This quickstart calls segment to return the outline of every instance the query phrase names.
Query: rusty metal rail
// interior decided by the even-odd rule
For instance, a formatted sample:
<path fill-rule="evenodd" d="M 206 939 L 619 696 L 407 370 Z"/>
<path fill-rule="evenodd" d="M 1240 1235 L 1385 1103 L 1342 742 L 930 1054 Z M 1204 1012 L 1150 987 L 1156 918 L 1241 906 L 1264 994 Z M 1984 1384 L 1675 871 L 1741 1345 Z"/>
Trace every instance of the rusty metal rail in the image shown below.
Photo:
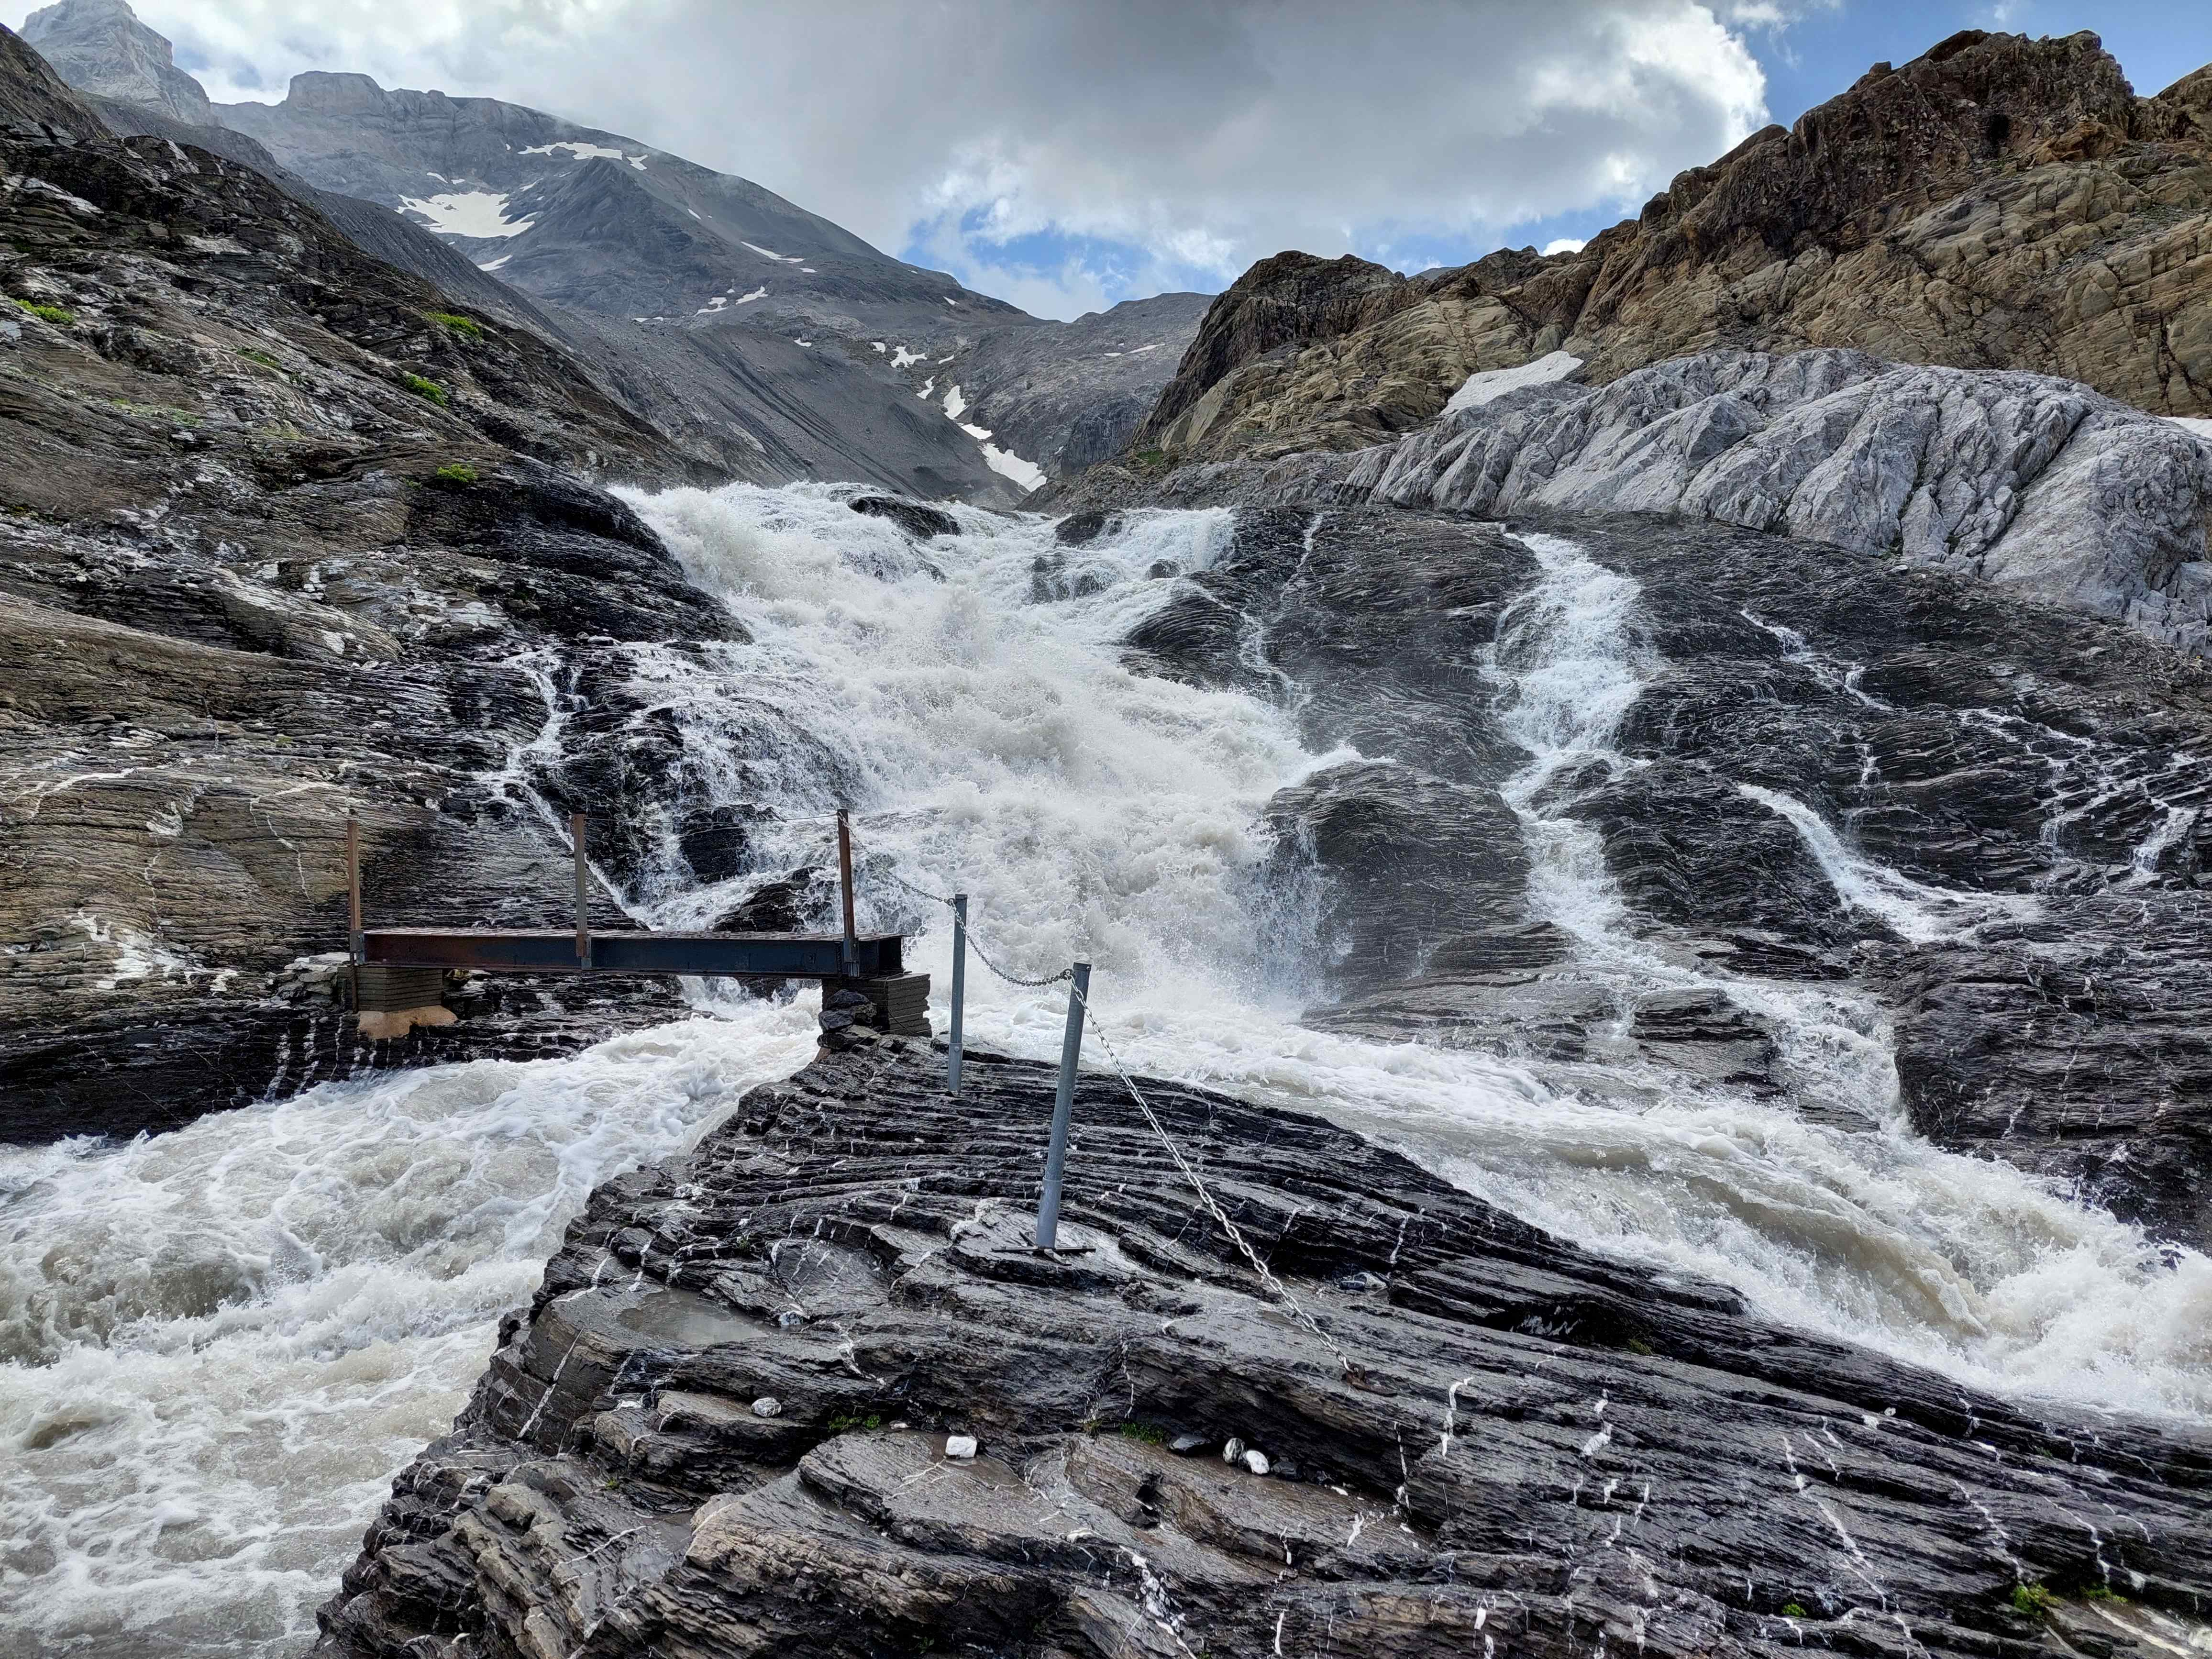
<path fill-rule="evenodd" d="M 363 963 L 465 968 L 507 972 L 659 974 L 829 979 L 892 976 L 903 973 L 902 938 L 895 934 L 845 936 L 594 929 L 589 934 L 588 955 L 579 951 L 576 932 L 569 929 L 455 929 L 380 928 L 362 933 Z"/>

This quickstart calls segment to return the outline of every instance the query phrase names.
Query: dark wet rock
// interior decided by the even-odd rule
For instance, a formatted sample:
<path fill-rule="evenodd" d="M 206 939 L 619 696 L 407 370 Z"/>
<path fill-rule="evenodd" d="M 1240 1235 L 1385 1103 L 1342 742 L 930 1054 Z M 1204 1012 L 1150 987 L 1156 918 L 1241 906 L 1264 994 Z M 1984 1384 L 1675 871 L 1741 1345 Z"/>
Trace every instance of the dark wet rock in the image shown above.
<path fill-rule="evenodd" d="M 1322 922 L 1345 984 L 1364 986 L 1408 977 L 1432 962 L 1437 941 L 1518 921 L 1528 868 L 1513 817 L 1495 790 L 1450 781 L 1388 763 L 1357 763 L 1326 769 L 1273 797 L 1267 813 L 1288 877 L 1297 867 L 1315 869 L 1326 886 Z"/>
<path fill-rule="evenodd" d="M 0 1139 L 137 1132 L 374 1066 L 562 1052 L 678 1011 L 674 986 L 608 982 L 454 988 L 464 1021 L 389 1043 L 360 1042 L 315 963 L 345 946 L 344 820 L 359 814 L 371 925 L 539 926 L 568 920 L 568 853 L 525 792 L 560 784 L 525 754 L 556 718 L 612 736 L 650 718 L 626 690 L 632 650 L 669 639 L 734 641 L 739 635 L 626 505 L 586 480 L 614 471 L 645 480 L 696 477 L 685 458 L 615 401 L 558 345 L 486 316 L 465 329 L 432 319 L 460 302 L 363 252 L 318 211 L 246 167 L 156 137 L 113 137 L 5 34 L 0 88 L 47 99 L 71 136 L 20 126 L 4 135 L 7 294 L 0 337 L 10 395 L 0 415 L 0 763 L 14 780 L 0 821 Z M 604 820 L 615 869 L 649 769 L 603 766 L 573 801 Z M 612 895 L 597 893 L 594 927 L 626 920 Z M 598 763 L 592 743 L 579 738 L 578 777 Z"/>
<path fill-rule="evenodd" d="M 1341 1129 L 1165 1084 L 1147 1085 L 1158 1109 L 1352 1369 L 1277 1306 L 1209 1224 L 1116 1083 L 1083 1079 L 1058 1256 L 1028 1248 L 1052 1082 L 1049 1068 L 975 1054 L 965 1099 L 951 1101 L 929 1049 L 862 1033 L 787 1084 L 763 1088 L 689 1157 L 617 1178 L 594 1194 L 454 1426 L 405 1471 L 322 1619 L 322 1650 L 362 1658 L 471 1652 L 859 1655 L 975 1648 L 1027 1655 L 1465 1652 L 1492 1643 L 1562 1657 L 1616 1644 L 1660 1654 L 2063 1655 L 2058 1629 L 2124 1638 L 2123 1617 L 2172 1616 L 2186 1637 L 2212 1584 L 2203 1499 L 2212 1453 L 2203 1431 L 2111 1417 L 2089 1437 L 1910 1365 L 1772 1324 L 1719 1286 L 1607 1260 L 1528 1227 Z M 2021 1582 L 2051 1587 L 2051 1624 L 2014 1611 Z M 1210 1454 L 1235 1441 L 1265 1455 L 1266 1478 Z M 2131 1611 L 2081 1598 L 2108 1578 L 2127 1583 Z M 767 1393 L 784 1411 L 763 1420 L 747 1404 Z M 973 1460 L 946 1456 L 956 1437 L 981 1443 Z"/>
<path fill-rule="evenodd" d="M 1590 514 L 1514 521 L 1571 538 L 1639 584 L 1636 627 L 1656 665 L 1612 738 L 1623 760 L 1564 768 L 1537 804 L 1596 831 L 1636 933 L 1672 959 L 1727 977 L 1847 987 L 1887 1012 L 1905 1112 L 1940 1144 L 1990 1153 L 2051 1176 L 2167 1238 L 2207 1239 L 2212 1075 L 2198 1032 L 2212 1028 L 2201 934 L 2212 922 L 2201 888 L 2212 844 L 2212 777 L 2198 760 L 2212 731 L 2212 682 L 2203 665 L 2116 625 L 2003 594 L 1971 578 L 1726 526 Z M 1482 1047 L 1523 1059 L 1651 1065 L 1690 1084 L 1787 1088 L 1767 1032 L 1705 1004 L 1661 1011 L 1638 981 L 1527 913 L 1524 841 L 1496 790 L 1527 759 L 1498 722 L 1506 687 L 1486 665 L 1501 615 L 1536 573 L 1510 527 L 1362 505 L 1246 507 L 1230 550 L 1130 636 L 1145 665 L 1258 692 L 1296 709 L 1306 744 L 1393 757 L 1319 775 L 1278 802 L 1279 870 L 1310 878 L 1336 996 L 1306 1016 L 1328 1030 Z M 1846 896 L 1785 808 L 1794 802 L 1833 829 L 1840 853 L 1887 866 L 1891 888 Z M 1335 820 L 1333 858 L 1299 819 Z M 1806 1097 L 1796 1107 L 1824 1119 L 1835 1103 Z"/>
<path fill-rule="evenodd" d="M 935 536 L 957 534 L 960 526 L 950 513 L 918 502 L 883 496 L 862 495 L 847 503 L 854 513 L 889 520 L 916 540 L 927 540 Z"/>
<path fill-rule="evenodd" d="M 739 904 L 724 914 L 713 924 L 717 930 L 745 933 L 793 933 L 811 931 L 826 923 L 835 896 L 834 880 L 828 872 L 810 867 L 794 871 L 787 877 L 768 881 L 753 889 Z"/>
<path fill-rule="evenodd" d="M 1107 532 L 1119 516 L 1103 510 L 1087 509 L 1070 514 L 1054 526 L 1054 540 L 1062 545 L 1075 547 L 1086 546 Z"/>

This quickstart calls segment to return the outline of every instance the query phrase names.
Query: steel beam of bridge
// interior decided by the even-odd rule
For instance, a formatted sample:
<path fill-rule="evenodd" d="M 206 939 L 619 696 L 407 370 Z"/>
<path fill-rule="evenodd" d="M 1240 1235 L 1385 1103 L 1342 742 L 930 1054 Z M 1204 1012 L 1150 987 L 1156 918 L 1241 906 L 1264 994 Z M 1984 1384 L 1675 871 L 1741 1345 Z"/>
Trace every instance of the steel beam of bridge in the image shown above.
<path fill-rule="evenodd" d="M 567 929 L 462 930 L 369 929 L 362 933 L 362 960 L 366 963 L 539 973 L 596 972 L 826 979 L 894 976 L 902 974 L 902 937 L 895 934 L 857 935 L 849 942 L 842 935 L 592 930 L 589 934 L 589 959 L 580 961 L 576 932 Z"/>

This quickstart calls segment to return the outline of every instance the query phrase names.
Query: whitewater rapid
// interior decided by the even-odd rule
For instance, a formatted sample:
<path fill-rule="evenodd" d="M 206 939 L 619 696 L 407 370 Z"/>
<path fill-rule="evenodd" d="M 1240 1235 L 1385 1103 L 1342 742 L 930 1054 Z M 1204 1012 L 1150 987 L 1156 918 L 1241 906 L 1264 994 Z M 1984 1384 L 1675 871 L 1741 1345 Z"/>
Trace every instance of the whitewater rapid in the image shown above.
<path fill-rule="evenodd" d="M 1545 784 L 1573 765 L 1633 765 L 1610 747 L 1619 720 L 1663 666 L 1636 626 L 1637 586 L 1556 538 L 1528 538 L 1541 570 L 1484 665 L 1529 764 L 1505 784 L 1534 864 L 1531 906 L 1576 941 L 1568 970 L 1621 990 L 1713 987 L 1775 1023 L 1793 1088 L 1849 1109 L 1814 1124 L 1780 1102 L 1639 1073 L 1584 1079 L 1480 1054 L 1314 1032 L 1296 1021 L 1318 988 L 1307 896 L 1272 885 L 1261 811 L 1274 792 L 1341 759 L 1304 747 L 1288 705 L 1136 673 L 1117 642 L 1231 541 L 1228 512 L 1138 513 L 1086 548 L 1059 548 L 1048 522 L 956 509 L 962 532 L 919 547 L 831 486 L 633 496 L 693 576 L 744 621 L 753 643 L 623 647 L 634 695 L 683 731 L 690 773 L 715 799 L 769 805 L 749 877 L 703 889 L 667 848 L 626 901 L 642 921 L 701 925 L 763 878 L 824 860 L 836 806 L 854 807 L 864 924 L 918 930 L 912 965 L 947 983 L 950 936 L 934 892 L 968 891 L 977 939 L 1018 974 L 1093 962 L 1093 1003 L 1116 1050 L 1139 1068 L 1306 1110 L 1376 1133 L 1480 1194 L 1577 1240 L 1728 1281 L 1768 1313 L 2008 1392 L 2105 1408 L 2212 1416 L 2212 1264 L 2070 1203 L 2011 1167 L 1939 1152 L 1909 1130 L 1880 1012 L 1841 994 L 1723 977 L 1633 935 L 1592 830 L 1547 807 Z M 398 1468 L 447 1425 L 489 1354 L 499 1313 L 526 1300 L 562 1227 L 597 1181 L 685 1146 L 756 1083 L 793 1071 L 812 1053 L 812 1000 L 702 1003 L 698 1017 L 553 1062 L 474 1064 L 327 1086 L 139 1142 L 0 1152 L 0 1436 L 15 1467 L 0 1491 L 0 1624 L 54 1651 L 295 1650 Z M 1935 937 L 1977 925 L 1979 902 L 1873 866 L 1801 804 L 1775 797 L 1846 898 Z M 1057 1053 L 1064 1001 L 970 967 L 969 1041 L 1042 1057 Z M 519 665 L 549 691 L 537 761 L 558 752 L 560 717 L 541 665 Z M 534 757 L 524 753 L 501 781 L 526 793 Z"/>

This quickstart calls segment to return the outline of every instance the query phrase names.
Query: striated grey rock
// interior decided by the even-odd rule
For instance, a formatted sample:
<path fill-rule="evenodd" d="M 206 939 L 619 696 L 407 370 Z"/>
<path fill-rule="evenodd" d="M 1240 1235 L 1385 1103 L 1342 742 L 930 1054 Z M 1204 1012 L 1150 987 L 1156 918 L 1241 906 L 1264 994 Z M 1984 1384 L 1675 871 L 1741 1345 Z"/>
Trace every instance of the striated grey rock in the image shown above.
<path fill-rule="evenodd" d="M 1030 1656 L 1514 1652 L 1567 1658 L 1605 1645 L 1662 1656 L 1927 1655 L 2023 1659 L 2189 1643 L 2212 1587 L 2212 1439 L 2201 1430 L 2105 1417 L 2088 1435 L 1894 1360 L 1778 1326 L 1717 1285 L 1606 1259 L 1522 1224 L 1371 1144 L 1316 1120 L 1151 1083 L 1155 1106 L 1346 1364 L 1273 1302 L 1202 1212 L 1116 1082 L 1083 1079 L 1061 1236 L 1082 1252 L 1042 1256 L 1026 1237 L 1054 1086 L 1050 1068 L 972 1054 L 966 1097 L 949 1100 L 931 1049 L 865 1034 L 709 1133 L 694 1153 L 601 1187 L 501 1342 L 456 1428 L 405 1470 L 322 1620 L 321 1651 L 364 1659 L 539 1653 L 581 1658 L 977 1651 Z M 763 1423 L 741 1403 L 768 1385 L 788 1409 Z M 2045 1586 L 2048 1612 L 2016 1609 L 2021 1583 Z M 1228 1462 L 1180 1454 L 1224 1441 Z"/>
<path fill-rule="evenodd" d="M 1599 390 L 1561 384 L 1516 392 L 1359 456 L 1345 483 L 1382 501 L 1496 515 L 1529 509 L 1668 514 L 1707 519 L 1973 575 L 2014 591 L 2119 620 L 2165 643 L 2197 649 L 2212 638 L 2212 562 L 2207 562 L 2206 529 L 2212 514 L 2212 447 L 2174 422 L 2130 410 L 2075 383 L 2036 374 L 1893 366 L 1850 350 L 1706 354 L 1639 369 Z"/>
<path fill-rule="evenodd" d="M 197 125 L 214 125 L 214 108 L 197 79 L 175 66 L 171 42 L 139 21 L 125 0 L 64 0 L 29 13 L 21 33 L 75 88 L 83 93 L 151 107 L 179 121 Z"/>
<path fill-rule="evenodd" d="M 1863 1129 L 1886 1105 L 1869 1091 L 1842 1100 L 1782 1061 L 1777 1029 L 1729 992 L 1821 983 L 1881 1012 L 1893 1028 L 1900 1107 L 1931 1139 L 2035 1170 L 2166 1239 L 2212 1240 L 2212 981 L 2203 951 L 2212 854 L 2212 681 L 2205 666 L 2120 626 L 1960 575 L 1690 518 L 1580 513 L 1487 524 L 1421 510 L 1340 504 L 1243 511 L 1231 547 L 1131 635 L 1133 662 L 1273 698 L 1294 713 L 1307 748 L 1389 757 L 1329 767 L 1275 797 L 1276 892 L 1306 891 L 1331 982 L 1304 1022 L 1374 1037 L 1483 1048 L 1525 1063 L 1663 1075 L 1671 1087 L 1737 1089 Z M 1486 661 L 1537 573 L 1520 531 L 1567 536 L 1638 586 L 1630 628 L 1649 675 L 1610 740 L 1618 758 L 1592 757 L 1552 777 L 1538 805 L 1597 835 L 1632 939 L 1706 978 L 1680 989 L 1629 972 L 1531 909 L 1529 846 L 1499 788 L 1528 759 L 1504 725 L 1516 696 Z M 1846 897 L 1780 803 L 1786 799 L 1834 827 L 1838 845 L 1925 888 L 1921 917 Z"/>
<path fill-rule="evenodd" d="M 706 849 L 715 839 L 629 727 L 639 712 L 622 691 L 629 652 L 651 641 L 732 638 L 735 629 L 632 511 L 584 477 L 697 481 L 693 462 L 603 391 L 572 354 L 368 257 L 316 210 L 251 169 L 158 137 L 117 138 L 10 33 L 0 33 L 0 99 L 48 114 L 2 135 L 0 362 L 9 392 L 0 424 L 0 768 L 11 779 L 0 828 L 0 1139 L 139 1132 L 365 1067 L 493 1055 L 537 1058 L 666 1018 L 683 1006 L 668 985 L 447 981 L 447 998 L 471 1018 L 396 1042 L 365 1042 L 339 1005 L 329 956 L 344 945 L 344 817 L 360 814 L 370 913 L 435 925 L 536 924 L 567 915 L 568 854 L 520 792 L 591 779 L 611 860 L 637 838 L 644 790 Z M 509 786 L 490 781 L 544 730 L 562 684 L 574 688 L 575 737 L 557 768 L 519 763 Z M 599 895 L 596 923 L 621 919 L 612 896 Z"/>

